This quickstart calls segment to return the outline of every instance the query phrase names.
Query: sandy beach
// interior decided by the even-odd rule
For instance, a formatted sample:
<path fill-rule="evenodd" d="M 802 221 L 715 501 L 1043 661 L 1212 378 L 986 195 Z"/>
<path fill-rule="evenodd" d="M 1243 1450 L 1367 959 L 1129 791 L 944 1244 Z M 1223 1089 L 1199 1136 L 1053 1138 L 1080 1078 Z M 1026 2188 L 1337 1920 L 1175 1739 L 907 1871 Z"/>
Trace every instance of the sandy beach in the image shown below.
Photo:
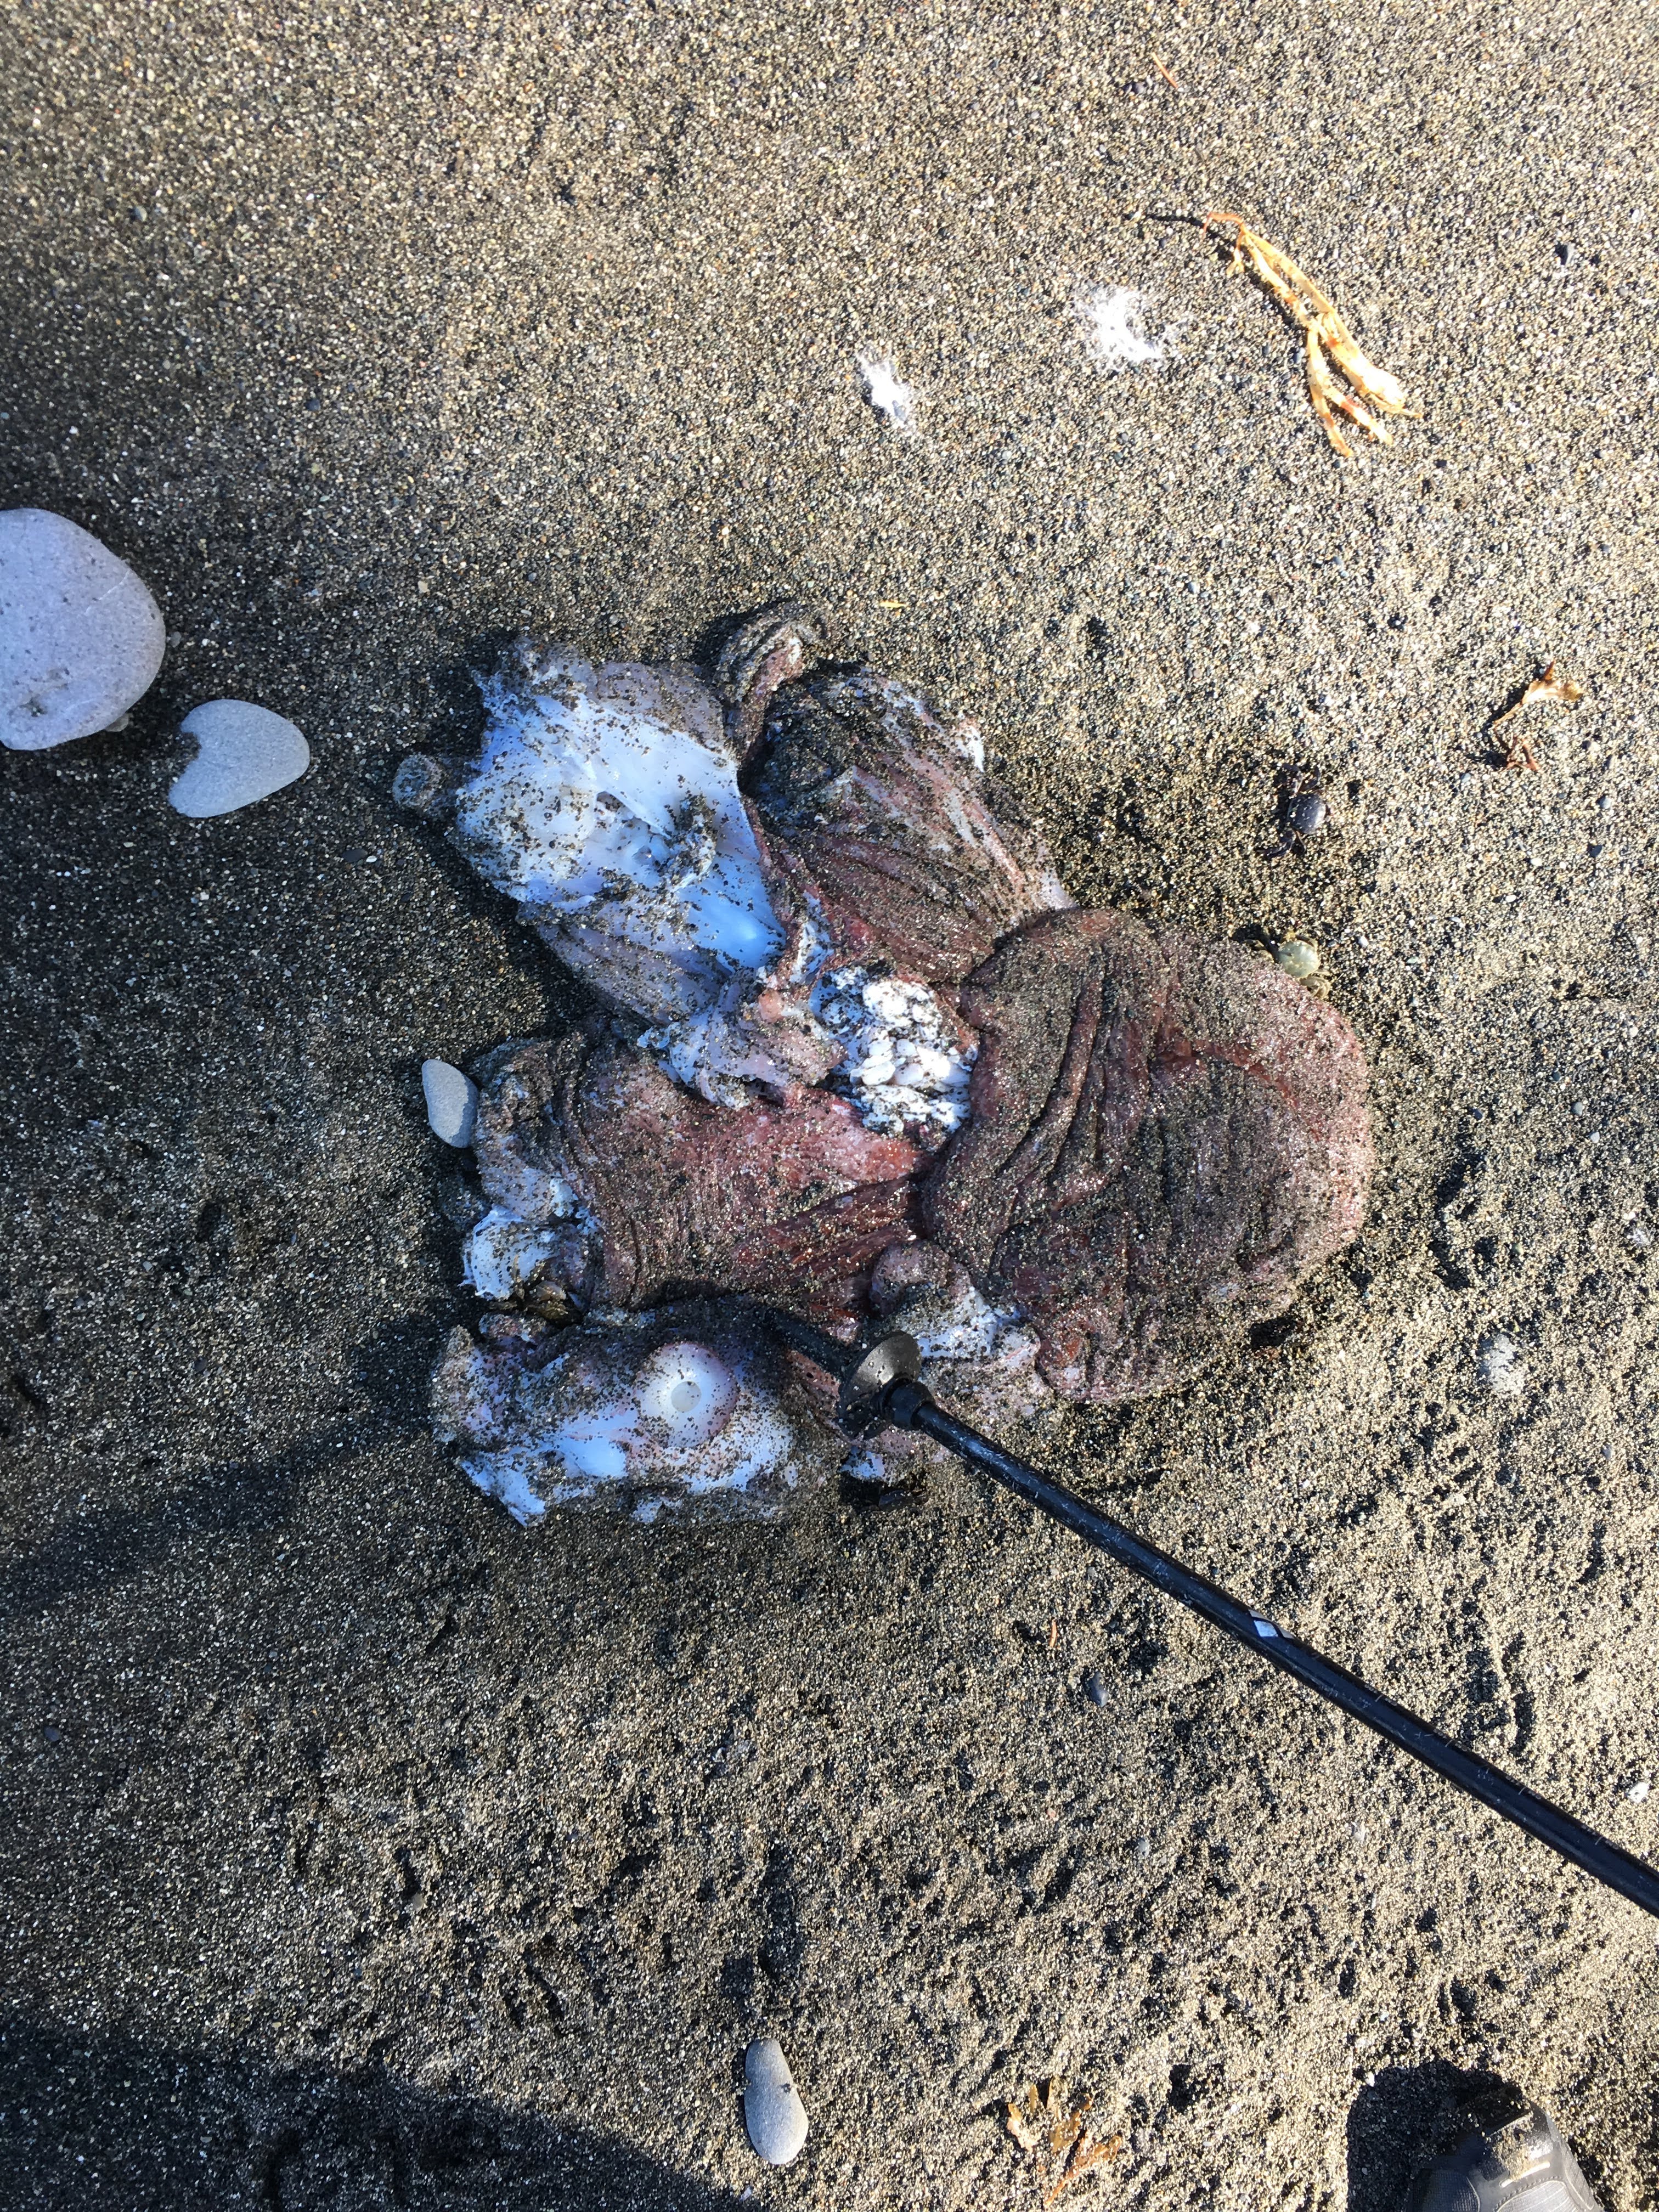
<path fill-rule="evenodd" d="M 1364 1235 L 1255 1345 L 1177 1393 L 1049 1422 L 1039 1455 L 1094 1499 L 1629 1848 L 1659 1849 L 1659 1073 L 1655 1024 L 1656 118 L 1653 18 L 1613 6 L 747 4 L 20 5 L 0 80 L 0 503 L 67 514 L 134 565 L 167 618 L 163 671 L 123 732 L 0 759 L 4 904 L 0 1424 L 0 2199 L 78 2212 L 412 2208 L 1036 2209 L 1045 2179 L 1006 2110 L 1051 2080 L 1107 2155 L 1055 2201 L 1137 2212 L 1394 2212 L 1419 2148 L 1476 2076 L 1514 2081 L 1556 2114 L 1608 2212 L 1659 2205 L 1659 1928 L 963 1472 L 879 1507 L 845 1486 L 775 1524 L 646 1528 L 574 1514 L 526 1532 L 471 1487 L 430 1437 L 427 1376 L 456 1320 L 466 1187 L 426 1123 L 419 1068 L 559 1026 L 583 1001 L 528 930 L 389 789 L 404 756 L 477 743 L 477 672 L 525 623 L 599 657 L 696 658 L 726 617 L 787 594 L 817 611 L 838 648 L 971 712 L 1079 898 L 1263 946 L 1304 939 L 1368 1055 L 1378 1168 Z M 1296 257 L 1423 410 L 1340 461 L 1309 408 L 1297 333 L 1199 217 L 1232 210 Z M 274 708 L 309 739 L 306 780 L 221 820 L 171 812 L 184 713 L 221 696 Z M 812 2128 L 797 2164 L 763 2167 L 743 2131 L 743 2051 L 780 2039 Z M 1492 716 L 1553 661 L 1584 696 L 1525 711 L 1538 771 L 1504 767 Z M 1274 858 L 1277 780 L 1305 763 L 1331 801 L 1327 830 Z M 908 387 L 908 430 L 869 404 L 860 360 Z M 1510 1395 L 1480 1364 L 1495 1334 L 1516 1346 Z M 1100 314 L 1143 343 L 1100 359 Z"/>

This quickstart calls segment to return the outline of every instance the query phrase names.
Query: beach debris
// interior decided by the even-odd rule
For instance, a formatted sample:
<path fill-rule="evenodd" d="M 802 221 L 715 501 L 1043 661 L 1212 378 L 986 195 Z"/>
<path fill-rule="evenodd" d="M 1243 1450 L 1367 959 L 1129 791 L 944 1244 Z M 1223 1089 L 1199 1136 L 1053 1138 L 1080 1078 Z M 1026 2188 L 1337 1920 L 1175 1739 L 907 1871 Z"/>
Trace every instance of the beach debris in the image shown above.
<path fill-rule="evenodd" d="M 1551 660 L 1489 724 L 1489 735 L 1529 708 L 1540 704 L 1574 705 L 1583 697 L 1583 686 L 1559 672 L 1556 661 Z M 1533 739 L 1519 728 L 1509 738 L 1501 765 L 1507 769 L 1539 773 L 1540 769 Z"/>
<path fill-rule="evenodd" d="M 1097 286 L 1079 290 L 1074 307 L 1083 328 L 1090 356 L 1097 365 L 1113 374 L 1163 362 L 1166 357 L 1165 344 L 1146 328 L 1146 296 L 1130 288 Z"/>
<path fill-rule="evenodd" d="M 808 2117 L 777 2040 L 763 2038 L 749 2044 L 744 2058 L 745 2084 L 744 2103 L 745 2125 L 752 2147 L 763 2163 L 781 2166 L 788 2165 L 801 2153 L 809 2132 Z"/>
<path fill-rule="evenodd" d="M 1392 443 L 1392 434 L 1380 416 L 1400 416 L 1413 412 L 1401 381 L 1370 361 L 1358 347 L 1345 319 L 1320 287 L 1285 253 L 1235 213 L 1212 210 L 1204 217 L 1204 228 L 1231 226 L 1234 234 L 1233 267 L 1248 265 L 1304 334 L 1310 401 L 1335 452 L 1348 459 L 1353 452 L 1334 418 L 1340 411 L 1378 443 Z"/>
<path fill-rule="evenodd" d="M 823 1401 L 789 1367 L 753 1369 L 754 1419 L 775 1424 L 754 1480 L 737 1430 L 703 1455 L 730 1478 L 704 1482 L 638 1412 L 639 1361 L 669 1341 L 702 1345 L 737 1376 L 756 1298 L 850 1337 L 878 1315 L 915 1336 L 949 1398 L 971 1419 L 1037 1413 L 1058 1394 L 1106 1403 L 1176 1384 L 1290 1305 L 1302 1277 L 1357 1231 L 1372 1160 L 1361 1048 L 1337 1012 L 1244 946 L 1074 908 L 1036 828 L 986 775 L 980 732 L 874 669 L 816 666 L 815 634 L 802 611 L 769 607 L 738 626 L 710 688 L 692 670 L 592 663 L 522 641 L 484 690 L 489 723 L 477 763 L 419 758 L 394 781 L 607 1002 L 551 1036 L 508 1041 L 479 1063 L 472 1146 L 483 1202 L 465 1242 L 465 1280 L 494 1311 L 453 1341 L 434 1397 L 434 1419 L 475 1479 L 527 1519 L 551 1503 L 604 1502 L 648 1516 L 701 1499 L 777 1511 L 846 1452 Z M 886 1463 L 934 1447 L 896 1431 L 852 1471 L 884 1480 Z M 689 1297 L 720 1301 L 706 1321 L 641 1338 Z M 604 1480 L 578 1453 L 603 1413 Z"/>
<path fill-rule="evenodd" d="M 161 665 L 167 643 L 164 620 L 151 593 L 136 573 L 93 535 L 63 515 L 22 507 L 0 513 L 0 744 L 18 750 L 43 750 L 109 730 L 148 690 Z"/>
<path fill-rule="evenodd" d="M 1493 1396 L 1503 1399 L 1518 1399 L 1524 1392 L 1528 1370 L 1514 1338 L 1504 1333 L 1495 1333 L 1482 1344 L 1478 1353 L 1477 1368 L 1480 1379 Z"/>
<path fill-rule="evenodd" d="M 1085 1675 L 1083 1682 L 1084 1693 L 1089 1702 L 1097 1708 L 1103 1708 L 1108 1702 L 1109 1693 L 1105 1682 L 1098 1673 L 1091 1670 Z"/>
<path fill-rule="evenodd" d="M 1289 939 L 1279 944 L 1273 953 L 1276 963 L 1284 972 L 1297 980 L 1306 980 L 1320 971 L 1321 961 L 1317 949 L 1305 940 Z"/>
<path fill-rule="evenodd" d="M 198 741 L 198 755 L 168 789 L 168 801 L 176 812 L 192 820 L 228 815 L 264 799 L 304 775 L 311 763 L 308 744 L 296 725 L 268 708 L 240 700 L 218 700 L 197 707 L 180 722 L 180 734 Z"/>
<path fill-rule="evenodd" d="M 1070 2102 L 1063 2077 L 1054 2077 L 1041 2087 L 1029 2083 L 1017 2100 L 1008 2102 L 1006 2109 L 1007 2133 L 1036 2160 L 1041 2206 L 1054 2206 L 1064 2193 L 1092 2171 L 1117 2159 L 1124 2146 L 1121 2133 L 1103 2142 L 1096 2140 L 1086 2124 L 1092 2100 L 1087 2099 L 1075 2106 Z"/>
<path fill-rule="evenodd" d="M 854 362 L 863 398 L 879 419 L 890 428 L 904 437 L 914 434 L 917 426 L 917 402 L 914 387 L 900 380 L 891 358 L 860 353 Z"/>
<path fill-rule="evenodd" d="M 1155 69 L 1166 83 L 1178 93 L 1182 88 L 1178 79 L 1172 70 L 1154 49 L 1150 57 Z"/>
<path fill-rule="evenodd" d="M 459 1149 L 471 1146 L 478 1096 L 477 1088 L 461 1069 L 439 1059 L 428 1059 L 422 1065 L 422 1079 L 430 1129 L 443 1143 Z"/>
<path fill-rule="evenodd" d="M 1638 1805 L 1645 1803 L 1651 1793 L 1652 1784 L 1644 1778 L 1636 1782 L 1629 1787 L 1626 1793 L 1628 1802 Z"/>

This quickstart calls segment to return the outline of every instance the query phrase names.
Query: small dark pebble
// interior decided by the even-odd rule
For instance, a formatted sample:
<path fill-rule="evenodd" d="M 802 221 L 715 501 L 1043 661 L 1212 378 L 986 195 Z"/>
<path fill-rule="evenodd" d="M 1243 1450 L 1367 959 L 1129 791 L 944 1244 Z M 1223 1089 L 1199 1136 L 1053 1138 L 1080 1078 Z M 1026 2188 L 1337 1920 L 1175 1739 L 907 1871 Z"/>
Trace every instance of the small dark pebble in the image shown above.
<path fill-rule="evenodd" d="M 61 1732 L 56 1726 L 46 1725 L 42 1731 L 45 1740 L 48 1744 L 55 1745 L 61 1741 Z"/>
<path fill-rule="evenodd" d="M 1085 1675 L 1083 1685 L 1085 1696 L 1091 1704 L 1097 1707 L 1103 1707 L 1107 1701 L 1107 1692 L 1105 1685 L 1098 1674 L 1091 1671 Z"/>

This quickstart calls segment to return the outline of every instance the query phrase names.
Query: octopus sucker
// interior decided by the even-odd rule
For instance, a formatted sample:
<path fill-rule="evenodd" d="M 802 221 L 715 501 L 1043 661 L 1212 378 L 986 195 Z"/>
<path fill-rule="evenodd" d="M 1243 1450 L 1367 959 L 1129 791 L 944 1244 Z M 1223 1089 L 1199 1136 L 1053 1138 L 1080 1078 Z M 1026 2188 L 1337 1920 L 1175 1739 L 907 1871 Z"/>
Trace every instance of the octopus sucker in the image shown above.
<path fill-rule="evenodd" d="M 986 1422 L 1071 1399 L 1109 1402 L 1177 1385 L 1291 1304 L 1302 1280 L 1358 1231 L 1371 1166 L 1364 1054 L 1344 1018 L 1289 975 L 1231 944 L 1073 905 L 1036 828 L 988 781 L 975 727 L 876 670 L 828 665 L 819 626 L 787 602 L 737 625 L 713 670 L 593 661 L 525 638 L 483 685 L 487 728 L 476 762 L 414 757 L 398 770 L 396 795 L 434 821 L 592 993 L 593 1012 L 558 1036 L 508 1042 L 480 1062 L 474 1142 L 481 1201 L 465 1251 L 465 1281 L 493 1311 L 453 1335 L 434 1381 L 434 1423 L 473 1480 L 527 1523 L 555 1506 L 611 1504 L 645 1520 L 697 1510 L 774 1513 L 824 1481 L 846 1453 L 820 1376 L 772 1345 L 752 1300 L 806 1315 L 847 1339 L 883 1321 L 917 1335 L 944 1394 Z M 902 1472 L 915 1440 L 883 1437 L 845 1462 L 866 1480 Z"/>

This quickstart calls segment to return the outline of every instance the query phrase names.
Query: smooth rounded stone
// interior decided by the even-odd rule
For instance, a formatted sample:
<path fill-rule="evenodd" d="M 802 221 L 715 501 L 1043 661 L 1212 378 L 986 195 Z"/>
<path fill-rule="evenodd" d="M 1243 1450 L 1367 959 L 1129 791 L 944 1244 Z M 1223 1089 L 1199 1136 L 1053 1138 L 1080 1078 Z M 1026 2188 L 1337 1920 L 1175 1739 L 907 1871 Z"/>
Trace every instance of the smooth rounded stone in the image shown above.
<path fill-rule="evenodd" d="M 1278 966 L 1286 974 L 1297 980 L 1305 980 L 1319 971 L 1321 961 L 1317 948 L 1306 941 L 1292 939 L 1278 945 L 1274 957 Z"/>
<path fill-rule="evenodd" d="M 769 2038 L 750 2043 L 745 2053 L 744 2119 L 751 2145 L 763 2162 L 775 2166 L 787 2166 L 798 2156 L 806 2140 L 810 2123 L 778 2042 Z"/>
<path fill-rule="evenodd" d="M 270 709 L 246 702 L 220 699 L 193 708 L 180 725 L 180 733 L 198 742 L 198 756 L 170 787 L 167 799 L 175 811 L 188 818 L 201 819 L 228 814 L 265 798 L 303 775 L 311 763 L 307 742 L 295 725 Z"/>
<path fill-rule="evenodd" d="M 63 516 L 42 509 L 18 508 L 0 512 L 0 743 L 13 750 L 42 750 L 106 730 L 149 689 L 162 663 L 166 641 L 164 620 L 151 593 L 135 572 L 94 537 Z"/>
<path fill-rule="evenodd" d="M 1090 1703 L 1097 1708 L 1103 1708 L 1108 1702 L 1108 1692 L 1104 1682 L 1097 1673 L 1091 1671 L 1085 1676 L 1083 1685 L 1085 1694 Z"/>
<path fill-rule="evenodd" d="M 461 1070 L 441 1060 L 428 1059 L 422 1064 L 422 1079 L 429 1125 L 434 1133 L 446 1144 L 460 1149 L 471 1146 L 478 1097 L 477 1088 Z"/>

